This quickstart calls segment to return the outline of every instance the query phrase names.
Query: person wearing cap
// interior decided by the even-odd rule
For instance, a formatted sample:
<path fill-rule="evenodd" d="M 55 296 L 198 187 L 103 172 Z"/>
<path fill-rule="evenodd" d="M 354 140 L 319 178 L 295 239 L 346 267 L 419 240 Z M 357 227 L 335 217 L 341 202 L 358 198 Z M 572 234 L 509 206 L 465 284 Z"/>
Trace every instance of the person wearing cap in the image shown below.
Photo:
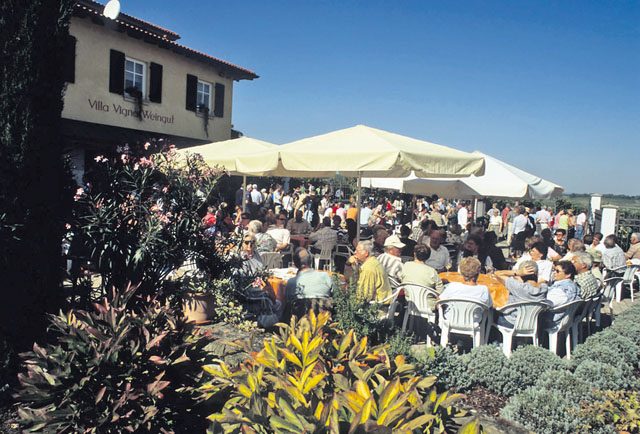
<path fill-rule="evenodd" d="M 405 245 L 397 235 L 391 235 L 384 240 L 384 253 L 378 256 L 378 260 L 389 277 L 393 278 L 399 283 L 402 279 L 402 266 L 401 253 Z"/>
<path fill-rule="evenodd" d="M 365 301 L 371 301 L 382 302 L 390 296 L 391 290 L 387 276 L 381 264 L 373 254 L 373 243 L 369 240 L 361 241 L 357 244 L 354 255 L 349 258 L 348 263 L 352 265 L 359 265 L 356 291 L 359 299 Z M 388 305 L 390 300 L 385 303 Z"/>

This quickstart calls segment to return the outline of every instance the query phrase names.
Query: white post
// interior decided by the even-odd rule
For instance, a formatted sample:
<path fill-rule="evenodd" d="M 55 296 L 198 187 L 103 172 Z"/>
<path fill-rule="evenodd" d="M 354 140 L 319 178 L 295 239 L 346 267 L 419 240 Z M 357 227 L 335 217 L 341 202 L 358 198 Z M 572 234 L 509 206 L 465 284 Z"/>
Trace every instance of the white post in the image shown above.
<path fill-rule="evenodd" d="M 243 179 L 241 189 L 242 187 L 242 212 L 246 212 L 246 175 L 243 175 Z"/>
<path fill-rule="evenodd" d="M 356 222 L 357 226 L 357 230 L 356 239 L 358 243 L 360 239 L 360 222 L 361 200 L 361 190 L 362 186 L 361 179 L 362 177 L 360 172 L 358 173 L 357 190 L 356 202 L 357 212 L 357 217 Z"/>
<path fill-rule="evenodd" d="M 616 228 L 618 221 L 618 207 L 614 205 L 606 205 L 602 207 L 602 218 L 601 222 L 600 231 L 605 237 L 612 234 L 616 234 Z"/>

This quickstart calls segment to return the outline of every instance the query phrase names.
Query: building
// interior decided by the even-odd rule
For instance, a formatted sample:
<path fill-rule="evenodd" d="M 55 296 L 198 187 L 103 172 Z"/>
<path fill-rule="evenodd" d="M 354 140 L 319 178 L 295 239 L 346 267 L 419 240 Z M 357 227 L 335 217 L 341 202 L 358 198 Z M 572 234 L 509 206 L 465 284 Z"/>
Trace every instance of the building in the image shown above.
<path fill-rule="evenodd" d="M 230 139 L 232 135 L 233 83 L 240 80 L 252 80 L 258 77 L 254 72 L 189 48 L 177 42 L 181 36 L 171 31 L 122 13 L 115 21 L 102 16 L 103 5 L 89 0 L 77 1 L 70 24 L 70 36 L 64 52 L 64 71 L 67 84 L 64 97 L 63 130 L 66 152 L 71 156 L 75 177 L 79 181 L 87 166 L 98 153 L 113 152 L 119 144 L 145 141 L 151 138 L 166 138 L 179 147 Z"/>

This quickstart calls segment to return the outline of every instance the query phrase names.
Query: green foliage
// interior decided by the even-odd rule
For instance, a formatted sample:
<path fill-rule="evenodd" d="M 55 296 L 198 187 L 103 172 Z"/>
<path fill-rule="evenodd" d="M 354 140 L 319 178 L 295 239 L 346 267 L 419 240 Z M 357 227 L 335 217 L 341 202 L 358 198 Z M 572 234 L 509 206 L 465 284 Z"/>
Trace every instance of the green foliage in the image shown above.
<path fill-rule="evenodd" d="M 357 330 L 359 335 L 368 337 L 375 343 L 381 342 L 388 332 L 388 325 L 380 320 L 380 312 L 377 306 L 361 299 L 357 297 L 355 284 L 353 281 L 346 289 L 337 291 L 333 295 L 333 302 L 334 312 L 333 319 L 337 324 L 338 328 L 342 330 Z"/>
<path fill-rule="evenodd" d="M 411 347 L 413 343 L 414 339 L 413 335 L 409 334 L 407 335 L 396 329 L 392 329 L 392 333 L 386 341 L 388 346 L 387 351 L 390 357 L 394 358 L 399 355 L 411 358 L 413 357 Z"/>
<path fill-rule="evenodd" d="M 577 366 L 586 360 L 596 360 L 609 365 L 616 366 L 620 364 L 626 364 L 632 367 L 637 365 L 638 361 L 638 349 L 632 340 L 620 335 L 612 330 L 605 330 L 587 338 L 584 343 L 576 347 L 574 354 L 572 354 L 572 362 L 573 366 Z"/>
<path fill-rule="evenodd" d="M 608 391 L 600 393 L 598 400 L 586 404 L 582 409 L 583 413 L 589 415 L 590 422 L 582 428 L 586 432 L 592 432 L 596 429 L 608 427 L 616 427 L 610 431 L 623 433 L 640 432 L 640 397 L 637 391 Z"/>
<path fill-rule="evenodd" d="M 542 374 L 534 386 L 540 389 L 554 390 L 562 392 L 563 397 L 572 402 L 579 402 L 583 400 L 589 401 L 593 400 L 592 393 L 592 387 L 588 382 L 569 371 L 564 369 L 550 370 Z"/>
<path fill-rule="evenodd" d="M 188 258 L 197 257 L 198 266 L 214 277 L 224 276 L 231 268 L 224 253 L 229 248 L 222 241 L 208 236 L 202 231 L 201 218 L 205 211 L 207 198 L 213 193 L 222 172 L 208 167 L 199 155 L 177 156 L 173 147 L 166 148 L 159 142 L 140 149 L 124 147 L 119 158 L 96 157 L 97 164 L 90 180 L 92 184 L 91 191 L 77 193 L 74 214 L 72 249 L 86 252 L 101 274 L 104 287 L 123 287 L 128 281 L 140 285 L 140 292 L 149 293 L 161 287 L 171 272 L 176 269 Z"/>
<path fill-rule="evenodd" d="M 93 312 L 77 310 L 51 317 L 52 344 L 42 347 L 34 344 L 33 351 L 22 354 L 25 372 L 19 374 L 20 387 L 15 398 L 22 403 L 19 409 L 20 422 L 27 432 L 89 432 L 116 433 L 140 431 L 151 432 L 171 431 L 181 426 L 197 427 L 201 416 L 196 413 L 197 396 L 195 392 L 201 377 L 200 364 L 207 361 L 202 349 L 206 342 L 193 334 L 190 327 L 174 316 L 170 308 L 154 299 L 144 300 L 145 308 L 137 312 L 130 309 L 136 291 L 131 287 L 96 305 Z"/>
<path fill-rule="evenodd" d="M 640 312 L 638 315 L 634 315 L 635 319 L 632 315 L 617 318 L 614 324 L 608 329 L 622 336 L 631 339 L 635 343 L 636 347 L 640 349 Z"/>
<path fill-rule="evenodd" d="M 455 349 L 451 347 L 438 347 L 428 347 L 421 351 L 415 353 L 415 357 L 420 368 L 420 372 L 424 375 L 429 375 L 437 377 L 437 385 L 439 390 L 447 390 L 451 389 L 460 392 L 468 391 L 473 385 L 473 381 L 471 376 L 467 369 L 467 365 L 464 359 L 457 354 Z"/>
<path fill-rule="evenodd" d="M 570 400 L 561 389 L 545 388 L 536 386 L 527 389 L 521 393 L 512 397 L 501 412 L 502 417 L 512 420 L 539 434 L 573 433 L 578 432 L 578 428 L 588 424 L 588 420 L 580 412 L 579 401 Z"/>
<path fill-rule="evenodd" d="M 575 373 L 576 377 L 581 379 L 598 389 L 603 390 L 629 390 L 637 387 L 638 383 L 634 377 L 632 369 L 626 364 L 611 365 L 594 360 L 585 360 L 576 368 Z"/>
<path fill-rule="evenodd" d="M 505 384 L 506 379 L 505 375 L 508 361 L 504 355 L 500 347 L 493 345 L 483 345 L 473 349 L 469 354 L 463 357 L 467 360 L 467 365 L 468 371 L 474 385 L 480 385 L 500 395 Z"/>
<path fill-rule="evenodd" d="M 358 339 L 353 330 L 344 333 L 329 324 L 329 313 L 323 312 L 316 316 L 312 312 L 298 322 L 293 318 L 290 325 L 281 325 L 280 334 L 265 340 L 263 349 L 235 371 L 231 371 L 224 363 L 206 366 L 205 370 L 212 375 L 212 381 L 201 388 L 210 397 L 223 393 L 231 394 L 222 411 L 209 416 L 213 432 L 299 433 L 304 432 L 325 433 L 375 431 L 382 432 L 411 432 L 418 429 L 424 432 L 441 432 L 451 428 L 451 417 L 456 414 L 452 406 L 459 396 L 446 393 L 439 394 L 431 387 L 436 379 L 432 377 L 424 378 L 416 374 L 413 366 L 406 363 L 403 355 L 390 360 L 384 346 L 369 348 L 367 338 Z"/>
<path fill-rule="evenodd" d="M 529 387 L 533 386 L 541 375 L 548 371 L 557 370 L 566 368 L 566 364 L 562 359 L 545 348 L 528 345 L 517 349 L 508 360 L 506 373 L 501 393 L 505 396 L 511 396 Z"/>

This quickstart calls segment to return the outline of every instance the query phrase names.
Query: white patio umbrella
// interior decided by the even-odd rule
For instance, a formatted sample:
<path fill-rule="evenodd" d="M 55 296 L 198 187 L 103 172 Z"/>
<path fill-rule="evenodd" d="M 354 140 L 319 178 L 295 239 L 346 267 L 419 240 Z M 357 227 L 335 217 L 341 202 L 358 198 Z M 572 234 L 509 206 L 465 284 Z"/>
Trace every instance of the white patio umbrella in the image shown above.
<path fill-rule="evenodd" d="M 188 154 L 200 154 L 208 165 L 224 167 L 230 174 L 243 176 L 243 181 L 242 185 L 243 193 L 243 211 L 247 210 L 244 198 L 244 190 L 246 187 L 246 175 L 259 176 L 264 176 L 278 167 L 278 146 L 268 142 L 246 137 L 239 138 L 179 149 L 178 154 L 185 156 Z M 259 153 L 262 157 L 258 159 L 243 160 L 243 157 L 251 156 Z"/>
<path fill-rule="evenodd" d="M 483 157 L 432 143 L 361 125 L 299 140 L 285 144 L 278 148 L 280 159 L 279 167 L 270 175 L 301 177 L 330 177 L 339 173 L 344 176 L 358 177 L 358 206 L 360 202 L 360 183 L 362 176 L 374 177 L 390 177 L 407 176 L 413 171 L 421 176 L 458 177 L 484 173 L 484 161 Z M 253 164 L 253 160 L 260 159 L 263 155 L 255 155 L 244 159 L 249 165 Z M 359 214 L 357 224 L 359 230 Z"/>
<path fill-rule="evenodd" d="M 453 179 L 431 178 L 422 178 L 413 174 L 405 178 L 388 179 L 380 178 L 363 178 L 363 185 L 367 187 L 388 189 L 400 191 L 404 193 L 426 195 L 437 194 L 441 196 L 468 199 L 486 196 L 497 198 L 521 198 L 525 199 L 546 198 L 558 196 L 564 191 L 563 187 L 517 168 L 493 157 L 477 151 L 472 154 L 484 157 L 486 165 L 484 175 Z"/>

